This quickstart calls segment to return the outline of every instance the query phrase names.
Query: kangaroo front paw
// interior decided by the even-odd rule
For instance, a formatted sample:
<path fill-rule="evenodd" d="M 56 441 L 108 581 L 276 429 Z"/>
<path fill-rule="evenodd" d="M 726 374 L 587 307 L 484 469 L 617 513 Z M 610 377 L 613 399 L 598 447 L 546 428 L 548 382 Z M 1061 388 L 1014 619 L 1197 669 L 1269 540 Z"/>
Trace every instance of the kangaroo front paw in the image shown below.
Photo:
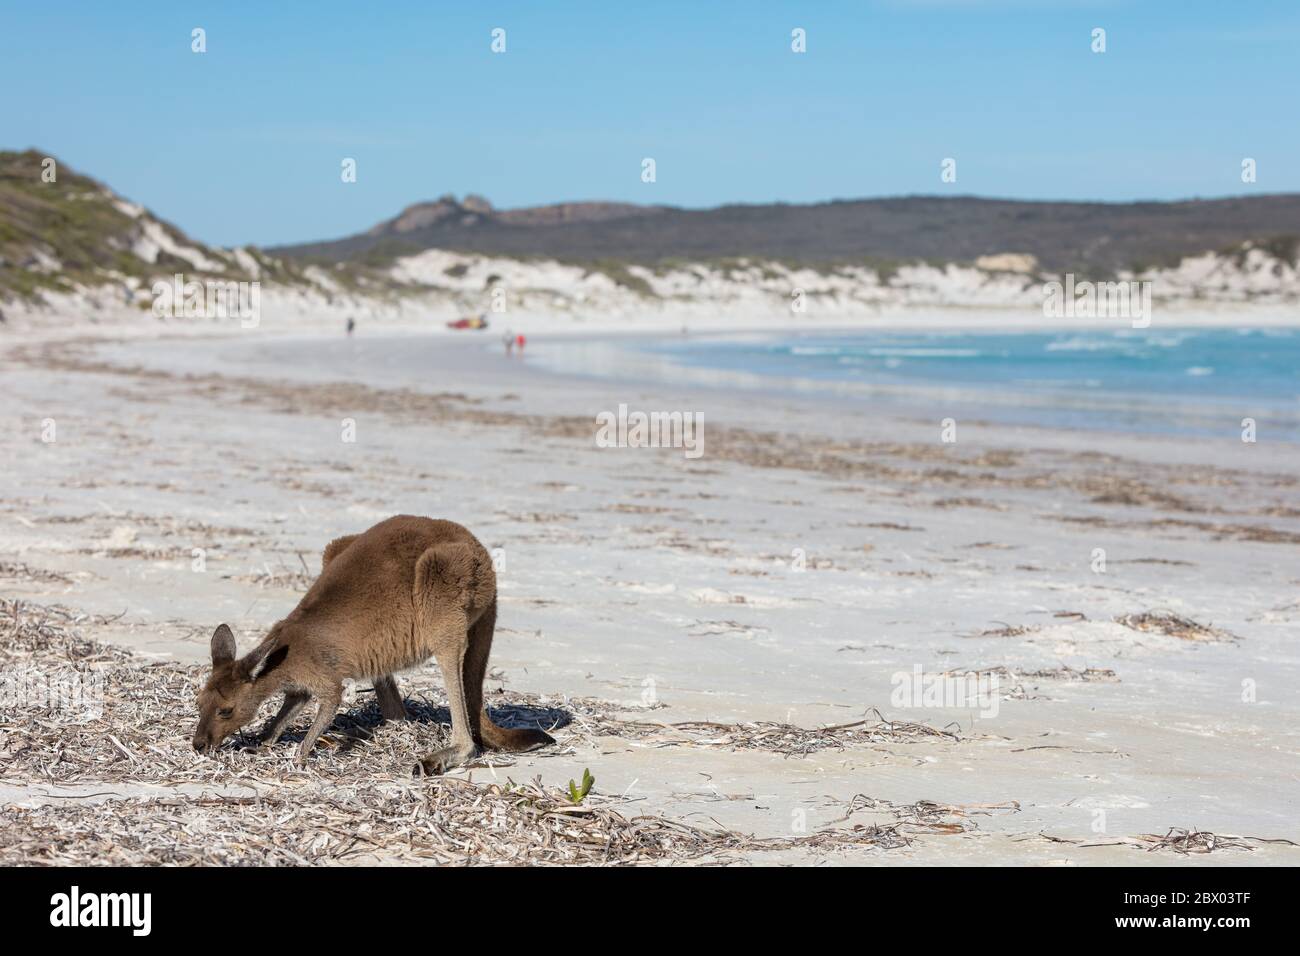
<path fill-rule="evenodd" d="M 449 746 L 427 754 L 415 765 L 414 772 L 416 776 L 433 776 L 440 775 L 450 770 L 468 763 L 478 757 L 480 752 L 478 748 L 474 746 L 465 747 Z"/>
<path fill-rule="evenodd" d="M 300 767 L 305 765 L 312 750 L 314 749 L 315 741 L 304 741 L 297 749 L 294 759 L 294 764 Z"/>

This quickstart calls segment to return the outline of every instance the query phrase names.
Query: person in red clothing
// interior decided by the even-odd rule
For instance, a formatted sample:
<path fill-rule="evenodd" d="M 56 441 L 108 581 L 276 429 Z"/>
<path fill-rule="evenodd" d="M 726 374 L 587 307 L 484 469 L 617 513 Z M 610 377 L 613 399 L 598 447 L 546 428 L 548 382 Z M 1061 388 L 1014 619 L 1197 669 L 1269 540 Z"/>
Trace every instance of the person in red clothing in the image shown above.
<path fill-rule="evenodd" d="M 521 332 L 516 339 L 516 344 L 517 348 L 521 351 L 524 349 L 526 341 L 525 337 Z"/>

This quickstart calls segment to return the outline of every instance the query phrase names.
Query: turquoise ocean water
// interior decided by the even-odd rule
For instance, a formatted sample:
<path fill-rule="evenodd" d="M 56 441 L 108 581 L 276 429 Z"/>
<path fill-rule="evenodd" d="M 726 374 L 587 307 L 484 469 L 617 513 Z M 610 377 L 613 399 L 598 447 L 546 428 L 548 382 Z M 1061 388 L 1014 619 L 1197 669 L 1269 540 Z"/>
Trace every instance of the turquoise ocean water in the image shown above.
<path fill-rule="evenodd" d="M 1240 434 L 1242 418 L 1256 418 L 1261 437 L 1300 442 L 1300 329 L 1126 329 L 1119 330 L 1039 332 L 888 332 L 695 338 L 621 346 L 621 360 L 603 346 L 596 350 L 570 349 L 564 370 L 702 385 L 828 395 L 866 408 L 892 406 L 921 413 L 972 417 L 1028 425 L 1196 435 Z"/>

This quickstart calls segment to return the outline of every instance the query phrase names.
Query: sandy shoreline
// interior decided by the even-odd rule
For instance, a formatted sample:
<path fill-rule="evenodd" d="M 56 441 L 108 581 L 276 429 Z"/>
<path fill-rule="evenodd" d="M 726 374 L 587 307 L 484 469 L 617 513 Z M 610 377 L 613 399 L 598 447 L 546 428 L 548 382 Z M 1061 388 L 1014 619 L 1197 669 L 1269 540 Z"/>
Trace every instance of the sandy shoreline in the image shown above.
<path fill-rule="evenodd" d="M 349 368 L 329 364 L 335 342 L 321 341 L 310 369 L 284 362 L 275 339 L 236 338 L 23 349 L 4 358 L 6 472 L 0 486 L 0 584 L 6 597 L 114 618 L 77 625 L 85 636 L 179 665 L 201 662 L 212 626 L 229 620 L 244 646 L 294 604 L 326 541 L 403 510 L 458 519 L 504 555 L 502 618 L 489 685 L 532 700 L 607 700 L 598 720 L 627 723 L 623 734 L 557 730 L 557 753 L 519 756 L 507 771 L 472 770 L 474 781 L 541 778 L 552 789 L 590 768 L 611 808 L 792 842 L 718 850 L 702 859 L 886 863 L 1293 863 L 1289 844 L 1260 842 L 1187 856 L 1142 839 L 1177 827 L 1268 839 L 1297 839 L 1293 815 L 1297 657 L 1294 548 L 1300 543 L 1300 449 L 966 425 L 956 446 L 940 445 L 935 424 L 883 417 L 827 417 L 824 404 L 789 400 L 756 407 L 742 395 L 567 378 L 527 369 L 477 345 L 456 345 L 417 383 L 394 378 L 364 356 Z M 707 421 L 707 454 L 594 447 L 592 415 L 621 401 L 636 407 L 698 407 Z M 997 715 L 960 708 L 891 706 L 895 675 L 997 673 Z M 754 733 L 758 721 L 809 728 L 877 720 L 873 714 L 956 734 L 823 738 L 810 753 L 798 735 Z M 333 757 L 269 788 L 281 798 L 355 785 L 366 761 Z M 43 806 L 71 780 L 4 772 L 4 803 Z M 907 846 L 841 836 L 824 846 L 797 838 L 859 825 L 902 826 Z M 163 785 L 116 767 L 75 787 L 126 794 Z M 288 753 L 249 758 L 220 787 L 266 778 Z M 1210 630 L 1166 634 L 1148 612 L 1172 612 Z M 637 729 L 644 722 L 721 724 L 717 727 Z M 342 419 L 355 420 L 357 442 L 340 441 Z M 54 420 L 58 440 L 41 442 L 42 422 Z M 193 548 L 205 549 L 206 571 L 192 571 Z M 189 786 L 215 787 L 204 767 Z M 1096 548 L 1106 549 L 1106 571 L 1094 571 Z M 417 746 L 416 727 L 392 740 Z M 419 679 L 438 686 L 432 665 Z"/>

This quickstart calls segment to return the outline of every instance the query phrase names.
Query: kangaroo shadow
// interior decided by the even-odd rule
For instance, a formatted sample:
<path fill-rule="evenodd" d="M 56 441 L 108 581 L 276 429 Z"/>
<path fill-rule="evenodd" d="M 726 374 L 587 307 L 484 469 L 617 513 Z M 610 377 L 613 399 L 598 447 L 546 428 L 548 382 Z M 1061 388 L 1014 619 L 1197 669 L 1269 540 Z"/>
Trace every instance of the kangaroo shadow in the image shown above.
<path fill-rule="evenodd" d="M 502 702 L 488 705 L 487 712 L 492 722 L 506 729 L 531 728 L 549 731 L 565 727 L 573 722 L 573 713 L 560 707 L 538 706 Z M 344 738 L 339 744 L 340 752 L 347 751 L 371 738 L 387 720 L 383 715 L 376 700 L 372 696 L 369 700 L 338 712 L 325 732 L 342 733 Z M 452 718 L 448 705 L 435 705 L 416 697 L 404 698 L 408 722 L 435 728 L 442 735 L 450 732 Z M 286 729 L 280 738 L 279 745 L 300 743 L 306 734 L 306 727 L 299 721 L 297 726 Z M 255 737 L 244 733 L 244 746 L 255 746 Z"/>

